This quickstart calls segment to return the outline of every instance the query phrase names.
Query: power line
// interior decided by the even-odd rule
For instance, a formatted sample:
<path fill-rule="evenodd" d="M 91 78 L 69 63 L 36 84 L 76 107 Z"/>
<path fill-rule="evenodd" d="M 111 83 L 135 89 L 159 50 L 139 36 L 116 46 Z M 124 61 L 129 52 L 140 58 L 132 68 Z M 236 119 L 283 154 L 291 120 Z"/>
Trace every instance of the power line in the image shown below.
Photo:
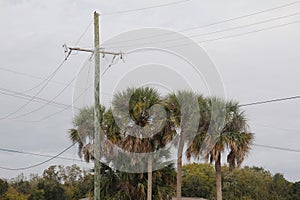
<path fill-rule="evenodd" d="M 48 84 L 50 81 L 56 74 L 66 61 L 65 58 L 59 65 L 47 78 L 43 87 L 39 89 L 37 93 L 35 93 L 35 95 L 31 98 L 24 104 L 14 111 L 8 114 L 4 117 L 0 118 L 0 120 L 8 119 L 11 116 L 18 112 L 24 108 L 33 101 L 34 101 L 33 99 L 37 97 L 44 89 Z"/>
<path fill-rule="evenodd" d="M 214 25 L 221 24 L 237 20 L 250 17 L 253 16 L 267 12 L 268 12 L 291 6 L 296 4 L 300 3 L 300 1 L 297 1 L 293 2 L 279 6 L 267 9 L 252 13 L 236 17 L 230 18 L 228 19 L 215 22 L 206 24 L 205 25 L 197 26 L 191 28 L 187 28 L 176 31 L 177 33 L 180 32 L 184 32 L 202 28 L 207 27 L 213 26 Z M 160 34 L 149 36 L 137 38 L 129 40 L 125 40 L 116 42 L 115 43 L 126 43 L 126 42 L 142 40 L 152 38 L 168 35 L 171 35 L 175 33 L 163 33 L 165 34 Z M 115 44 L 114 43 L 110 43 L 113 44 Z"/>
<path fill-rule="evenodd" d="M 102 16 L 114 15 L 118 14 L 122 14 L 127 13 L 140 11 L 156 8 L 167 6 L 178 4 L 179 4 L 191 1 L 192 0 L 181 0 L 183 1 L 179 1 L 163 4 L 157 5 L 155 6 L 151 6 L 142 8 L 127 10 L 114 12 L 108 13 L 99 14 Z"/>
<path fill-rule="evenodd" d="M 163 47 L 165 48 L 173 48 L 186 46 L 193 45 L 196 43 L 199 44 L 204 43 L 221 40 L 224 39 L 233 38 L 237 37 L 251 34 L 260 32 L 265 31 L 282 27 L 295 24 L 300 23 L 300 19 L 299 21 L 289 22 L 291 23 L 286 23 L 279 25 L 273 26 L 266 28 L 264 28 L 256 30 L 243 33 L 226 36 L 221 37 L 217 38 L 204 40 L 200 41 L 185 43 L 176 45 L 168 46 Z M 137 45 L 125 46 L 122 47 L 133 47 L 141 45 L 142 44 L 138 44 Z M 116 47 L 112 47 L 111 49 L 118 48 Z M 146 43 L 149 44 L 151 43 Z"/>
<path fill-rule="evenodd" d="M 240 104 L 239 107 L 244 107 L 256 105 L 259 105 L 271 103 L 279 102 L 291 100 L 300 99 L 300 95 L 296 95 L 298 96 L 294 96 L 282 98 L 278 98 L 269 100 L 261 101 L 251 102 L 253 103 Z"/>
<path fill-rule="evenodd" d="M 51 114 L 44 117 L 39 120 L 35 121 L 30 121 L 33 122 L 40 122 L 52 117 L 63 112 L 68 109 L 72 107 L 74 105 L 72 104 L 69 105 L 65 108 L 64 108 L 61 110 Z M 113 58 L 108 66 L 101 75 L 101 77 L 103 77 L 110 67 L 115 64 L 114 61 L 116 57 L 116 56 L 115 54 Z M 78 101 L 81 97 L 83 95 L 93 86 L 91 85 L 90 85 L 77 97 L 76 98 L 73 102 L 74 103 Z M 100 93 L 103 94 L 107 94 L 105 93 Z M 108 93 L 107 95 L 109 95 Z"/>
<path fill-rule="evenodd" d="M 75 42 L 74 46 L 77 46 L 87 32 L 93 23 L 93 21 L 91 21 L 83 32 L 80 36 L 79 39 Z"/>
<path fill-rule="evenodd" d="M 31 121 L 34 122 L 40 122 L 52 117 L 63 112 L 68 109 L 71 109 L 73 105 L 74 104 L 71 104 L 69 105 L 61 110 L 60 110 L 56 112 L 46 116 L 36 121 Z M 73 102 L 74 103 L 78 101 L 76 100 L 79 100 L 81 96 L 87 92 L 88 90 L 89 89 L 90 89 L 92 85 L 90 85 L 90 86 L 86 88 L 87 89 L 83 91 Z"/>
<path fill-rule="evenodd" d="M 266 145 L 257 144 L 253 144 L 253 146 L 255 146 L 265 148 L 273 149 L 285 151 L 295 152 L 300 153 L 300 150 L 288 148 L 278 147 Z"/>
<path fill-rule="evenodd" d="M 299 132 L 300 134 L 300 129 L 296 129 L 286 128 L 278 127 L 270 125 L 259 123 L 255 122 L 251 122 L 251 121 L 249 122 L 255 125 L 253 126 L 257 126 L 271 129 L 280 130 L 290 132 Z"/>
<path fill-rule="evenodd" d="M 17 113 L 27 106 L 28 105 L 33 101 L 34 101 L 33 99 L 37 97 L 44 89 L 56 74 L 66 61 L 67 59 L 65 58 L 58 66 L 46 79 L 46 80 L 41 81 L 41 82 L 32 88 L 28 90 L 23 91 L 23 92 L 27 92 L 39 87 L 44 83 L 45 83 L 43 87 L 33 96 L 24 104 L 14 111 L 10 113 L 4 117 L 0 118 L 0 120 L 8 119 L 8 118 Z M 91 21 L 83 33 L 79 38 L 75 44 L 77 45 L 83 37 L 87 32 L 92 23 Z"/>
<path fill-rule="evenodd" d="M 13 153 L 28 155 L 43 157 L 51 158 L 54 156 L 52 155 L 46 154 L 42 154 L 38 153 L 28 152 L 17 150 L 10 149 L 4 148 L 0 148 L 0 151 L 4 152 Z M 63 157 L 58 156 L 60 157 L 57 157 L 57 159 L 67 160 L 69 161 L 73 161 L 84 162 L 83 160 L 71 158 Z"/>
<path fill-rule="evenodd" d="M 33 101 L 40 103 L 46 103 L 50 101 L 48 100 L 43 98 L 37 97 L 33 97 L 33 96 L 22 93 L 16 91 L 10 90 L 4 88 L 0 88 L 0 93 L 4 95 L 11 96 L 16 98 L 27 99 L 25 100 L 33 98 Z M 53 101 L 54 102 L 50 103 L 50 105 L 60 108 L 66 108 L 68 105 L 61 103 L 60 103 Z"/>
<path fill-rule="evenodd" d="M 82 39 L 89 29 L 92 23 L 92 20 L 88 25 L 84 31 L 80 36 L 76 42 L 75 42 L 74 46 L 78 45 L 78 44 Z M 43 84 L 47 79 L 43 79 L 40 83 L 33 87 L 29 89 L 22 91 L 26 93 L 27 92 L 29 92 L 37 88 Z M 69 55 L 68 56 L 67 55 L 65 59 L 66 61 Z M 53 82 L 59 83 L 60 82 L 52 81 Z M 23 75 L 25 75 L 24 72 Z M 12 70 L 11 71 L 12 73 Z"/>
<path fill-rule="evenodd" d="M 19 75 L 26 76 L 30 78 L 38 79 L 44 81 L 45 81 L 48 79 L 37 76 L 26 73 L 13 70 L 2 67 L 0 67 L 0 70 L 8 72 Z M 51 80 L 50 82 L 61 85 L 65 85 L 67 84 L 62 82 Z M 29 91 L 29 90 L 25 90 L 20 92 L 25 93 L 27 92 L 25 91 Z"/>
<path fill-rule="evenodd" d="M 74 143 L 56 155 L 42 162 L 32 165 L 25 167 L 16 168 L 0 167 L 0 169 L 14 171 L 26 170 L 37 167 L 51 161 L 56 158 L 58 157 L 73 147 L 76 143 L 76 142 Z"/>
<path fill-rule="evenodd" d="M 54 156 L 42 154 L 26 152 L 22 151 L 0 148 L 0 152 L 1 151 L 12 153 L 17 153 L 21 154 L 37 156 L 44 157 L 49 157 L 49 159 L 39 163 L 25 167 L 16 168 L 0 167 L 0 169 L 13 171 L 17 171 L 30 169 L 44 164 L 56 158 L 66 160 L 83 162 L 85 162 L 81 160 L 68 158 L 62 157 L 60 157 L 60 156 L 74 146 L 77 143 L 73 143 L 73 144 Z M 277 150 L 293 152 L 300 153 L 300 150 L 296 149 L 279 147 L 277 146 L 273 146 L 258 144 L 253 144 L 253 146 L 264 148 L 274 149 Z"/>
<path fill-rule="evenodd" d="M 76 81 L 77 75 L 58 93 L 58 94 L 52 98 L 47 102 L 41 106 L 37 108 L 23 114 L 13 117 L 9 118 L 10 119 L 16 119 L 29 115 L 42 109 L 51 103 L 56 99 L 63 93 L 64 93 L 67 88 L 72 84 L 75 79 Z M 84 66 L 89 60 L 89 58 L 85 60 L 83 64 Z M 84 69 L 82 67 L 79 73 Z"/>
<path fill-rule="evenodd" d="M 225 29 L 209 32 L 187 36 L 190 38 L 198 37 L 201 36 L 210 35 L 218 33 L 227 32 L 233 30 L 244 28 L 266 23 L 282 19 L 299 15 L 300 13 L 300 12 L 296 12 L 296 13 L 291 14 L 266 20 L 261 21 L 253 23 L 243 25 Z M 133 45 L 121 46 L 111 46 L 105 47 L 111 49 L 116 48 L 135 47 L 135 46 L 151 44 L 156 43 L 160 44 L 163 43 L 167 43 L 169 42 L 182 40 L 184 38 L 174 38 L 176 39 L 163 40 L 159 41 L 147 42 L 142 43 Z M 227 36 L 215 39 L 204 40 L 204 41 L 198 42 L 196 43 L 201 43 L 211 41 L 222 39 L 229 37 L 232 37 L 237 35 L 232 35 L 234 36 Z M 257 30 L 254 31 L 257 32 Z M 281 24 L 280 27 L 282 26 Z M 241 33 L 244 34 L 246 33 Z"/>
<path fill-rule="evenodd" d="M 9 72 L 20 75 L 25 76 L 36 79 L 45 80 L 47 79 L 38 76 L 32 75 L 30 74 L 17 71 L 8 69 L 3 67 L 0 67 L 0 70 Z M 60 85 L 66 86 L 68 84 L 63 82 L 51 80 L 50 82 Z M 27 92 L 23 92 L 10 90 L 11 92 L 16 93 L 24 94 Z M 74 87 L 80 89 L 84 89 L 86 88 L 80 87 Z M 102 93 L 100 94 L 109 95 L 106 93 Z M 8 89 L 3 89 L 6 90 Z M 48 99 L 47 101 L 49 101 Z"/>
<path fill-rule="evenodd" d="M 205 40 L 197 42 L 195 42 L 199 44 L 209 42 L 216 41 L 224 39 L 232 38 L 241 36 L 248 35 L 254 33 L 256 33 L 264 31 L 278 28 L 299 23 L 300 23 L 300 21 L 294 21 L 294 22 L 282 24 L 280 25 L 270 27 L 256 30 L 234 35 L 226 36 L 218 38 Z M 172 48 L 176 47 L 185 46 L 191 45 L 191 43 L 187 44 L 182 44 L 178 45 L 170 46 L 167 48 Z"/>
<path fill-rule="evenodd" d="M 68 105 L 64 104 L 63 105 L 64 107 L 60 110 L 56 112 L 46 116 L 38 120 L 30 121 L 25 121 L 28 122 L 40 122 L 52 117 L 65 111 L 66 110 L 71 109 L 73 105 L 73 104 Z M 76 98 L 73 102 L 74 103 L 78 101 L 81 97 L 83 95 L 90 89 L 92 85 L 90 85 L 77 97 Z M 106 69 L 102 74 L 101 77 L 104 76 L 105 72 L 113 65 L 115 64 L 114 61 L 116 57 L 115 55 L 114 57 Z M 46 100 L 46 104 L 49 103 L 51 104 L 53 101 L 51 103 L 51 100 Z M 101 94 L 108 95 L 110 94 L 105 93 L 101 93 Z M 68 88 L 68 84 L 64 84 L 67 86 Z M 77 109 L 79 109 L 78 107 Z M 1 90 L 1 87 L 0 89 Z M 1 94 L 1 91 L 0 92 Z"/>

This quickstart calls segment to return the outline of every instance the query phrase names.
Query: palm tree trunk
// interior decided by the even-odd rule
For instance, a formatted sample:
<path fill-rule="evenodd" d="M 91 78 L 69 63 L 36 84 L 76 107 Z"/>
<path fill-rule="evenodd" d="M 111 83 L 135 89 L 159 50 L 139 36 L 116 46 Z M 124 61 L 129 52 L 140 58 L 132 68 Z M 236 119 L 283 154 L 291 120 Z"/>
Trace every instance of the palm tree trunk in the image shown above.
<path fill-rule="evenodd" d="M 181 192 L 182 182 L 182 156 L 184 144 L 184 139 L 181 135 L 180 138 L 179 144 L 177 158 L 178 156 L 177 161 L 177 187 L 176 192 L 177 196 L 177 200 L 181 200 L 182 194 L 181 195 L 182 190 Z"/>
<path fill-rule="evenodd" d="M 147 182 L 148 186 L 147 193 L 147 200 L 151 200 L 152 198 L 152 156 L 151 152 L 148 156 L 148 178 Z"/>
<path fill-rule="evenodd" d="M 222 183 L 221 170 L 221 154 L 220 152 L 215 162 L 216 179 L 216 186 L 217 196 L 217 200 L 222 200 L 222 185 L 221 181 Z"/>

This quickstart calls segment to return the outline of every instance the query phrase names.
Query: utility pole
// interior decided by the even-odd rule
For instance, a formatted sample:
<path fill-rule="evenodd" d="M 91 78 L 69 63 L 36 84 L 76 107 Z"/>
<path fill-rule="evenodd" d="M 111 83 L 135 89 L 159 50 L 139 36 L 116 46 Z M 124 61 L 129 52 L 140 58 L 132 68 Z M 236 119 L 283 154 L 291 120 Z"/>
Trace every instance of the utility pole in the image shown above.
<path fill-rule="evenodd" d="M 99 19 L 99 15 L 95 10 L 94 15 L 94 49 L 86 49 L 75 47 L 68 47 L 65 45 L 63 46 L 69 50 L 66 60 L 70 56 L 72 51 L 80 51 L 85 52 L 94 53 L 95 62 L 94 87 L 94 159 L 94 200 L 100 200 L 100 195 L 101 165 L 101 146 L 102 137 L 100 125 L 101 117 L 100 93 L 100 54 L 106 54 L 118 56 L 122 56 L 122 53 L 117 53 L 113 52 L 103 51 L 100 48 L 100 36 Z"/>
<path fill-rule="evenodd" d="M 100 152 L 101 150 L 100 145 L 101 141 L 100 124 L 100 116 L 101 118 L 100 107 L 100 48 L 99 19 L 99 15 L 95 10 L 94 15 L 94 48 L 95 64 L 94 85 L 94 159 L 94 200 L 100 200 L 100 182 L 101 174 L 100 169 L 101 171 L 101 165 L 100 161 L 101 157 Z"/>

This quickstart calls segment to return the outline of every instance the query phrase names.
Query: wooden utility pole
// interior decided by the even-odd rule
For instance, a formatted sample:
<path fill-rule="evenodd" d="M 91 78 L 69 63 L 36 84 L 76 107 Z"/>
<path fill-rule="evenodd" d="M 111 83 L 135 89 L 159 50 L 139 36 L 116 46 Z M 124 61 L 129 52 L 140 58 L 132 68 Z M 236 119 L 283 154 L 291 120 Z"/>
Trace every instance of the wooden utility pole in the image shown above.
<path fill-rule="evenodd" d="M 101 152 L 100 145 L 101 141 L 100 124 L 101 111 L 100 104 L 100 54 L 100 44 L 99 23 L 99 15 L 95 10 L 94 15 L 94 47 L 95 65 L 94 86 L 94 159 L 94 200 L 100 200 L 100 182 L 101 174 L 100 169 L 101 171 L 100 162 L 101 157 L 100 152 Z"/>
<path fill-rule="evenodd" d="M 100 125 L 101 117 L 100 91 L 100 54 L 107 54 L 117 56 L 122 56 L 122 53 L 118 53 L 100 50 L 100 36 L 99 19 L 99 15 L 95 10 L 94 15 L 94 49 L 85 49 L 77 47 L 68 47 L 65 45 L 63 46 L 69 50 L 66 60 L 70 56 L 72 51 L 80 51 L 85 52 L 94 53 L 95 62 L 94 87 L 94 159 L 94 200 L 100 200 L 100 194 L 101 164 L 100 160 L 101 160 L 101 146 L 102 137 Z"/>

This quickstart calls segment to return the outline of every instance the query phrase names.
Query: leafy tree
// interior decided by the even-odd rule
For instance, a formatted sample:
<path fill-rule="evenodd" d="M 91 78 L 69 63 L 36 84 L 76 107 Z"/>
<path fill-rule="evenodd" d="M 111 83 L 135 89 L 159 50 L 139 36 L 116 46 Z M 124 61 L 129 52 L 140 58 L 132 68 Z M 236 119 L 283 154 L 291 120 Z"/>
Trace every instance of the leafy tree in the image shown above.
<path fill-rule="evenodd" d="M 295 200 L 300 200 L 300 182 L 295 182 L 294 184 L 293 182 L 292 189 L 292 199 Z"/>
<path fill-rule="evenodd" d="M 232 171 L 226 166 L 222 167 L 223 174 L 223 182 L 222 180 L 224 194 L 223 192 L 224 199 L 234 199 L 232 198 L 241 199 L 255 199 L 259 200 L 280 199 L 272 192 L 271 187 L 272 181 L 272 177 L 271 173 L 267 171 L 262 168 L 256 168 L 258 167 L 252 168 L 246 167 L 242 169 L 237 169 Z"/>
<path fill-rule="evenodd" d="M 27 200 L 27 195 L 20 193 L 12 186 L 9 186 L 9 187 L 5 195 L 5 198 L 3 199 L 8 200 Z"/>
<path fill-rule="evenodd" d="M 3 197 L 6 192 L 8 189 L 9 185 L 6 180 L 4 180 L 0 179 L 0 197 Z"/>
<path fill-rule="evenodd" d="M 16 177 L 17 178 L 12 179 L 11 184 L 17 191 L 20 194 L 28 195 L 30 192 L 31 187 L 29 181 L 28 182 L 24 176 L 24 174 L 21 174 Z"/>
<path fill-rule="evenodd" d="M 44 196 L 45 200 L 65 199 L 66 198 L 66 194 L 64 189 L 61 184 L 62 178 L 60 175 L 59 171 L 59 167 L 55 165 L 51 166 L 48 169 L 44 170 L 42 180 L 40 180 L 37 186 L 38 190 L 43 190 L 44 192 Z"/>
<path fill-rule="evenodd" d="M 45 200 L 44 196 L 45 194 L 43 189 L 39 190 L 41 189 L 33 188 L 30 193 L 30 195 L 28 199 L 29 200 Z"/>
<path fill-rule="evenodd" d="M 290 195 L 292 192 L 292 184 L 287 181 L 282 174 L 278 173 L 277 173 L 273 176 L 272 181 L 271 188 L 273 191 L 273 193 L 277 193 L 279 199 L 292 199 Z"/>
<path fill-rule="evenodd" d="M 182 195 L 185 197 L 195 197 L 210 198 L 215 190 L 215 184 L 214 186 L 215 179 L 213 166 L 209 164 L 198 164 L 194 163 L 192 164 L 184 165 L 183 168 L 183 172 L 182 191 Z"/>

